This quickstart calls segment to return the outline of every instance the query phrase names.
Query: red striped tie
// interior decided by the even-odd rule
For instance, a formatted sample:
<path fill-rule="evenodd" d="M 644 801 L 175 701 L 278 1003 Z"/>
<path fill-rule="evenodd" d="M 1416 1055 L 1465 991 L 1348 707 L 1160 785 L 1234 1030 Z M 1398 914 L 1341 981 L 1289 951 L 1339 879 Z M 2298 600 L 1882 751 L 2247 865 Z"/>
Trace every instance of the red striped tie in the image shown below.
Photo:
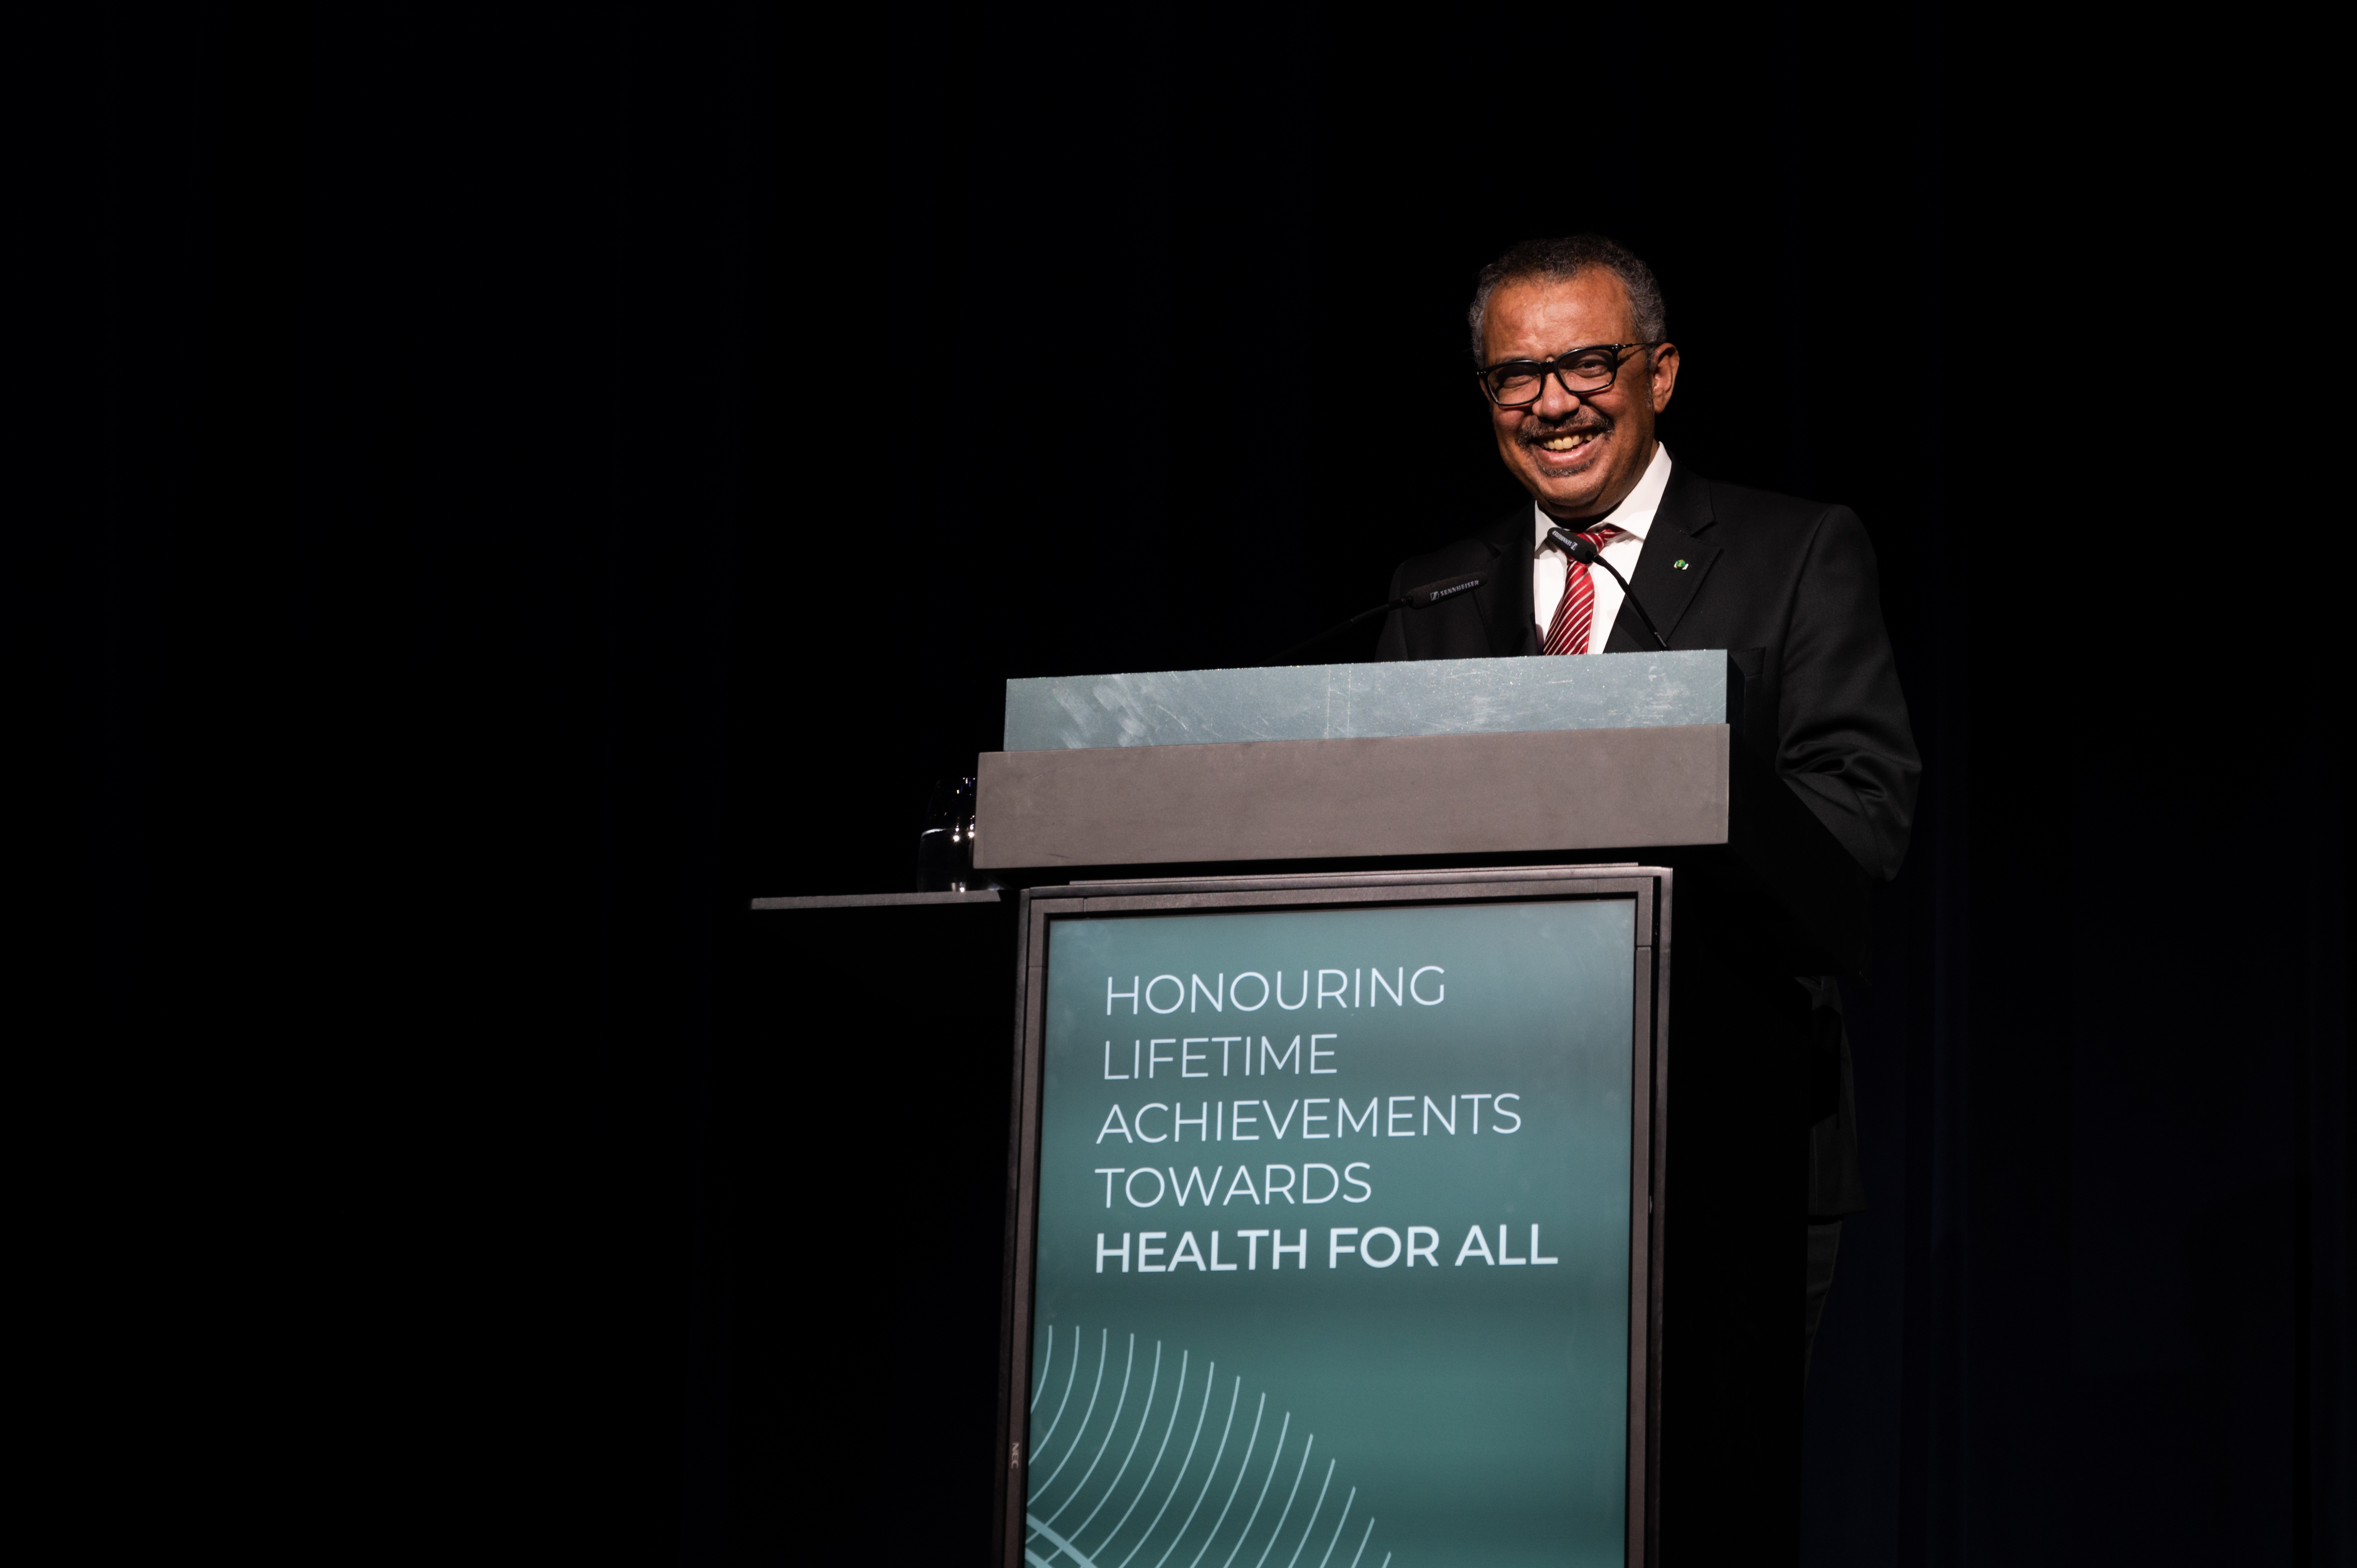
<path fill-rule="evenodd" d="M 1595 594 L 1588 565 L 1566 557 L 1566 574 L 1564 589 L 1544 642 L 1544 653 L 1550 655 L 1584 654 L 1588 652 Z M 1624 531 L 1608 524 L 1577 533 L 1600 551 L 1607 542 Z"/>

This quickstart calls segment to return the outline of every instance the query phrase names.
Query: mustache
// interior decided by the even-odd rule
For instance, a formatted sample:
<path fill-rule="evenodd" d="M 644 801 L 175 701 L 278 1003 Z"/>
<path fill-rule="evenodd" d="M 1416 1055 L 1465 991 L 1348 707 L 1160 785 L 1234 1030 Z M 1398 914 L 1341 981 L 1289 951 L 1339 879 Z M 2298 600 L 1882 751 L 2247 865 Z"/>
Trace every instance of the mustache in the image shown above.
<path fill-rule="evenodd" d="M 1549 423 L 1527 418 L 1516 431 L 1517 443 L 1525 446 L 1537 446 L 1567 435 L 1587 433 L 1603 434 L 1613 427 L 1613 420 L 1595 411 L 1583 411 L 1591 416 Z"/>

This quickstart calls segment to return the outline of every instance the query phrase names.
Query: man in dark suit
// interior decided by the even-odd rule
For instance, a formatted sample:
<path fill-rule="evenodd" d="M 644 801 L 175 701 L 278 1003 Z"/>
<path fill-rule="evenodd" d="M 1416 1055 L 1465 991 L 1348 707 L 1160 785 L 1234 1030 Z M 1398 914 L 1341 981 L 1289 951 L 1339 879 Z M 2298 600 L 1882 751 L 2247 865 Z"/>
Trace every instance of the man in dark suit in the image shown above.
<path fill-rule="evenodd" d="M 1880 610 L 1875 554 L 1859 520 L 1847 509 L 1712 481 L 1673 461 L 1654 430 L 1674 392 L 1679 363 L 1658 285 L 1643 261 L 1608 239 L 1582 236 L 1523 242 L 1482 271 L 1469 315 L 1479 375 L 1501 458 L 1533 499 L 1475 535 L 1400 564 L 1391 591 L 1461 574 L 1482 573 L 1480 587 L 1422 609 L 1393 611 L 1377 644 L 1384 660 L 1648 652 L 1658 646 L 1609 575 L 1573 561 L 1548 536 L 1553 525 L 1587 537 L 1621 574 L 1671 649 L 1746 650 L 1746 732 L 1772 743 L 1776 769 L 1871 877 L 1894 877 L 1905 854 L 1921 766 Z M 1805 1358 L 1831 1279 L 1841 1216 L 1863 1208 L 1847 1041 L 1833 982 L 1805 978 L 1829 1070 L 1811 1137 Z"/>

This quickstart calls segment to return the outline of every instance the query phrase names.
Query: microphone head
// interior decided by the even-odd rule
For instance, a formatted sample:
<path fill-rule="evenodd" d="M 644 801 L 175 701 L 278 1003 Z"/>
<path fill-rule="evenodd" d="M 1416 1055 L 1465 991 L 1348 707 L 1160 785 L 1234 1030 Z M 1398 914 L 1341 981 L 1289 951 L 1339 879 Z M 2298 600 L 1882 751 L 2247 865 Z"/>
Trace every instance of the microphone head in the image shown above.
<path fill-rule="evenodd" d="M 1590 566 L 1597 564 L 1600 558 L 1598 551 L 1591 542 L 1560 526 L 1552 526 L 1549 531 L 1550 539 L 1561 548 L 1574 560 Z"/>

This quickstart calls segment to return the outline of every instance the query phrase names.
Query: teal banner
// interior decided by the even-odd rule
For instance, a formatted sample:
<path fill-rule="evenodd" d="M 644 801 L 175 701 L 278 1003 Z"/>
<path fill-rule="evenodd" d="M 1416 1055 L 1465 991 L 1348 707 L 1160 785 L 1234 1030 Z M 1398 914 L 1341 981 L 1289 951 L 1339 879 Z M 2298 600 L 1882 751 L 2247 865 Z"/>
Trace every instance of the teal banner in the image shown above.
<path fill-rule="evenodd" d="M 1626 1530 L 1634 917 L 1629 899 L 1055 919 L 1049 939 L 1028 1462 L 1027 1561 L 1060 1568 L 1394 1568 L 1622 1564 Z"/>

